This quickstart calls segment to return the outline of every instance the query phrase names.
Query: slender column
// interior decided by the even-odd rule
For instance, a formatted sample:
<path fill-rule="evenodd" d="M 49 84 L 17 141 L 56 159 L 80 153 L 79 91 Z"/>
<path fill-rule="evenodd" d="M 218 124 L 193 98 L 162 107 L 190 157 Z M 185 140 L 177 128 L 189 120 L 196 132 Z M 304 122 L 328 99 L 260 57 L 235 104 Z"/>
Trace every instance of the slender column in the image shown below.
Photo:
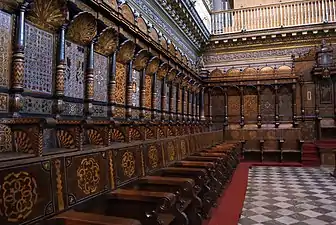
<path fill-rule="evenodd" d="M 280 124 L 279 121 L 279 106 L 278 91 L 278 85 L 276 85 L 275 88 L 274 92 L 275 90 L 275 127 L 278 128 Z"/>
<path fill-rule="evenodd" d="M 318 118 L 319 116 L 319 110 L 318 99 L 321 99 L 319 98 L 318 98 L 319 82 L 317 79 L 315 82 L 315 117 Z"/>
<path fill-rule="evenodd" d="M 335 89 L 336 91 L 335 87 L 336 89 L 335 81 L 336 80 L 332 79 L 332 83 L 333 89 L 332 87 L 333 93 L 333 97 L 334 101 L 333 105 L 334 111 L 333 109 L 334 113 L 333 111 L 334 117 L 334 121 L 336 121 L 336 96 Z M 335 167 L 336 169 L 336 166 Z"/>
<path fill-rule="evenodd" d="M 24 70 L 24 61 L 25 57 L 24 53 L 25 41 L 25 14 L 28 4 L 29 3 L 25 3 L 21 5 L 18 17 L 17 18 L 14 49 L 13 48 L 12 65 L 11 88 L 11 110 L 14 117 L 18 117 L 20 111 L 22 107 L 22 100 L 23 102 L 22 95 L 23 90 Z"/>
<path fill-rule="evenodd" d="M 240 107 L 241 105 L 240 110 L 240 125 L 242 129 L 245 125 L 244 109 L 244 88 L 242 87 L 240 87 Z"/>
<path fill-rule="evenodd" d="M 301 113 L 301 120 L 304 121 L 305 119 L 305 114 L 303 96 L 303 85 L 304 83 L 303 76 L 302 73 L 299 80 L 300 90 L 300 101 L 301 105 L 300 103 L 301 109 L 300 107 Z M 316 98 L 315 99 L 316 101 Z"/>
<path fill-rule="evenodd" d="M 261 108 L 261 90 L 260 86 L 257 86 L 258 95 L 257 98 L 258 105 L 257 108 L 258 112 L 256 113 L 258 114 L 257 117 L 257 124 L 258 128 L 261 128 L 262 127 L 262 123 Z"/>
<path fill-rule="evenodd" d="M 180 110 L 179 112 L 180 106 L 180 100 L 181 102 L 180 97 L 180 89 L 179 84 L 176 84 L 176 120 L 179 120 L 180 118 Z"/>
<path fill-rule="evenodd" d="M 186 115 L 185 105 L 186 105 L 185 90 L 185 86 L 182 86 L 181 96 L 182 100 L 182 105 L 181 103 L 182 108 L 181 106 L 182 121 L 185 121 L 186 117 L 185 113 Z"/>
<path fill-rule="evenodd" d="M 108 89 L 108 98 L 109 112 L 109 116 L 111 120 L 113 120 L 115 112 L 115 96 L 116 78 L 116 52 L 114 52 L 111 57 L 110 62 L 109 80 Z"/>
<path fill-rule="evenodd" d="M 293 127 L 296 127 L 298 125 L 297 122 L 297 110 L 296 95 L 296 83 L 294 84 L 292 84 L 292 107 L 293 123 Z"/>
<path fill-rule="evenodd" d="M 145 114 L 144 108 L 145 100 L 145 67 L 140 73 L 140 111 L 139 116 L 140 120 L 144 120 Z"/>
<path fill-rule="evenodd" d="M 87 66 L 85 80 L 85 90 L 84 109 L 84 113 L 87 119 L 90 119 L 93 111 L 93 107 L 92 103 L 94 95 L 94 42 L 93 40 L 90 44 L 89 49 L 88 61 Z"/>
<path fill-rule="evenodd" d="M 195 92 L 190 92 L 191 96 L 191 119 L 190 117 L 191 121 L 194 121 L 195 117 L 195 106 L 194 108 L 195 104 L 195 100 L 194 95 L 195 97 Z"/>
<path fill-rule="evenodd" d="M 172 82 L 170 82 L 169 87 L 169 120 L 172 121 L 173 121 L 174 117 L 173 119 L 173 110 L 174 112 L 173 105 L 173 99 L 174 101 L 173 94 L 173 89 L 174 87 Z"/>
<path fill-rule="evenodd" d="M 133 73 L 133 60 L 130 60 L 127 64 L 127 68 L 126 89 L 126 109 L 125 116 L 127 120 L 131 119 L 132 115 L 132 88 L 133 90 L 132 85 L 133 77 L 132 79 Z"/>
<path fill-rule="evenodd" d="M 54 106 L 56 118 L 59 118 L 63 110 L 63 105 L 64 105 L 63 101 L 64 91 L 64 81 L 66 68 L 65 59 L 65 35 L 66 25 L 62 25 L 60 30 L 58 44 L 57 67 L 56 65 L 55 89 L 55 99 Z"/>
<path fill-rule="evenodd" d="M 166 117 L 166 110 L 167 112 L 166 105 L 166 85 L 167 87 L 166 82 L 166 77 L 163 77 L 161 85 L 161 120 L 164 121 Z"/>
<path fill-rule="evenodd" d="M 154 120 L 156 119 L 157 111 L 156 97 L 157 95 L 156 90 L 157 92 L 156 88 L 156 85 L 157 75 L 155 72 L 152 76 L 151 93 L 152 97 L 151 95 L 151 119 Z"/>
<path fill-rule="evenodd" d="M 209 119 L 209 123 L 212 123 L 212 97 L 210 89 L 208 92 L 208 107 Z"/>
<path fill-rule="evenodd" d="M 225 86 L 224 90 L 225 94 L 224 92 L 224 105 L 225 103 L 224 108 L 224 125 L 225 127 L 228 126 L 228 118 L 229 120 L 228 115 L 228 98 L 227 89 Z"/>
<path fill-rule="evenodd" d="M 200 113 L 199 108 L 200 110 L 199 105 L 199 92 L 196 92 L 195 97 L 195 108 L 196 106 L 195 110 L 195 114 L 196 112 L 195 117 L 196 117 L 196 121 L 199 121 L 200 120 L 200 116 L 199 111 Z"/>
<path fill-rule="evenodd" d="M 200 91 L 199 105 L 200 111 L 200 120 L 203 121 L 205 120 L 204 109 L 204 87 L 202 87 Z"/>
<path fill-rule="evenodd" d="M 187 115 L 188 121 L 191 121 L 192 119 L 192 94 L 190 90 L 188 88 L 187 92 L 188 100 Z"/>

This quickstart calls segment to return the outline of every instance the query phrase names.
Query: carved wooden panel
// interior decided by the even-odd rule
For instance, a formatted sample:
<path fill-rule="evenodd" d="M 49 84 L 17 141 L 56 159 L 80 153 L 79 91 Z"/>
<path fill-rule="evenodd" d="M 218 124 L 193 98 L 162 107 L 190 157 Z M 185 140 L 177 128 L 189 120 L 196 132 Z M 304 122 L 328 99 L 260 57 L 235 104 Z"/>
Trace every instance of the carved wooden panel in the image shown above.
<path fill-rule="evenodd" d="M 12 133 L 10 127 L 9 127 L 5 125 L 0 124 L 0 152 L 11 152 L 12 150 Z"/>
<path fill-rule="evenodd" d="M 265 88 L 262 92 L 260 98 L 261 113 L 262 119 L 264 122 L 269 123 L 273 121 L 274 121 L 275 113 L 275 96 L 273 91 L 269 88 Z"/>
<path fill-rule="evenodd" d="M 173 112 L 176 112 L 176 87 L 174 84 L 172 87 L 172 98 L 173 96 L 172 101 L 173 99 L 172 104 Z"/>
<path fill-rule="evenodd" d="M 105 105 L 99 105 L 93 104 L 92 111 L 93 109 L 92 116 L 95 117 L 100 117 L 102 118 L 107 116 L 107 106 Z"/>
<path fill-rule="evenodd" d="M 9 83 L 10 68 L 11 58 L 12 35 L 12 16 L 0 10 L 0 86 L 3 87 L 8 87 Z"/>
<path fill-rule="evenodd" d="M 162 144 L 159 142 L 155 143 L 146 145 L 144 150 L 145 162 L 146 173 L 147 173 L 153 170 L 163 167 L 164 157 L 164 155 L 162 149 Z"/>
<path fill-rule="evenodd" d="M 244 95 L 243 99 L 244 105 L 244 113 L 245 121 L 247 122 L 251 121 L 255 121 L 257 120 L 258 108 L 258 96 L 256 95 Z"/>
<path fill-rule="evenodd" d="M 85 59 L 85 48 L 68 41 L 66 41 L 65 55 L 66 57 L 66 71 L 64 83 L 64 92 L 65 96 L 69 97 L 78 98 L 82 99 L 84 95 L 84 82 L 85 64 L 86 66 Z"/>
<path fill-rule="evenodd" d="M 278 95 L 279 113 L 279 117 L 280 121 L 291 121 L 292 119 L 292 94 L 288 87 L 283 87 L 278 91 Z"/>
<path fill-rule="evenodd" d="M 53 56 L 54 54 L 53 35 L 47 32 L 37 28 L 27 23 L 25 25 L 25 60 L 24 87 L 32 91 L 37 92 L 47 93 L 51 94 L 53 85 Z"/>
<path fill-rule="evenodd" d="M 315 136 L 316 134 L 315 121 L 306 121 L 302 123 L 301 122 L 302 132 L 302 137 L 304 140 L 311 141 L 315 139 L 316 138 Z"/>
<path fill-rule="evenodd" d="M 216 96 L 212 96 L 212 118 L 213 122 L 223 122 L 224 118 L 225 102 L 224 96 L 222 95 L 214 95 Z"/>
<path fill-rule="evenodd" d="M 303 88 L 303 96 L 302 96 L 304 101 L 305 113 L 308 116 L 313 116 L 315 113 L 315 85 L 312 83 L 306 83 Z"/>
<path fill-rule="evenodd" d="M 97 53 L 94 53 L 94 100 L 96 101 L 107 102 L 107 95 L 108 75 L 108 71 L 109 67 L 108 62 L 108 58 L 104 56 Z"/>
<path fill-rule="evenodd" d="M 23 100 L 23 103 L 21 112 L 25 113 L 42 114 L 52 114 L 52 112 L 53 100 L 40 98 L 36 98 L 27 96 L 25 96 Z"/>
<path fill-rule="evenodd" d="M 116 171 L 116 179 L 117 185 L 119 185 L 126 181 L 137 177 L 141 175 L 144 171 L 144 162 L 142 158 L 142 152 L 141 154 L 142 148 L 141 150 L 139 146 L 135 146 L 135 147 L 120 149 L 114 151 L 114 158 L 115 166 L 114 170 Z"/>
<path fill-rule="evenodd" d="M 83 115 L 83 105 L 82 103 L 66 102 L 65 100 L 64 105 L 64 112 L 63 110 L 62 115 L 76 116 L 80 116 Z"/>
<path fill-rule="evenodd" d="M 178 107 L 178 113 L 181 113 L 182 111 L 183 104 L 182 97 L 182 90 L 180 87 L 178 90 L 179 99 L 179 103 L 177 107 Z"/>
<path fill-rule="evenodd" d="M 107 160 L 104 152 L 94 154 L 71 157 L 66 158 L 67 186 L 67 193 L 68 205 L 70 206 L 81 200 L 86 197 L 94 195 L 106 189 L 107 187 L 107 179 L 106 181 L 107 173 Z"/>
<path fill-rule="evenodd" d="M 39 162 L 19 167 L 8 169 L 4 169 L 0 171 L 0 224 L 22 224 L 29 220 L 38 219 L 44 216 L 49 215 L 54 212 L 55 203 L 52 198 L 53 194 L 51 191 L 51 178 L 50 161 L 42 163 Z"/>
<path fill-rule="evenodd" d="M 126 67 L 124 64 L 117 62 L 116 65 L 116 85 L 115 98 L 115 102 L 119 104 L 125 104 L 126 85 Z"/>
<path fill-rule="evenodd" d="M 233 96 L 228 96 L 228 113 L 229 121 L 232 122 L 239 122 L 240 120 L 240 96 L 235 95 Z"/>
<path fill-rule="evenodd" d="M 152 96 L 151 97 L 152 90 L 151 92 L 152 77 L 149 75 L 145 75 L 145 107 L 149 109 L 151 108 L 151 102 Z"/>

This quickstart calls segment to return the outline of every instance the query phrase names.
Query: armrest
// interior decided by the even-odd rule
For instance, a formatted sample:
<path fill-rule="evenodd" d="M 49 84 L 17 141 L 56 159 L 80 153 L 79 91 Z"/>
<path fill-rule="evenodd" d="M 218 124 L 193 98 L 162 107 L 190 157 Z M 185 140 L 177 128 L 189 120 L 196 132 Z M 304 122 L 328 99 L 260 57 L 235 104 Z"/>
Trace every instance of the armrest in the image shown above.
<path fill-rule="evenodd" d="M 55 223 L 53 224 L 60 224 L 60 220 L 66 223 L 64 224 L 73 223 L 77 225 L 84 225 L 88 224 L 93 225 L 111 225 L 109 224 L 118 225 L 141 225 L 141 223 L 137 220 L 119 217 L 109 216 L 91 213 L 79 212 L 73 210 L 69 210 L 56 216 L 49 220 L 51 221 L 46 223 L 52 225 L 54 221 Z"/>
<path fill-rule="evenodd" d="M 182 160 L 184 161 L 179 161 L 174 163 L 173 165 L 178 166 L 192 166 L 199 167 L 214 168 L 215 166 L 215 164 L 211 162 L 206 162 L 190 161 L 186 161 Z"/>
<path fill-rule="evenodd" d="M 145 176 L 147 177 L 140 178 L 137 182 L 143 183 L 154 184 L 174 185 L 183 186 L 185 185 L 190 187 L 191 189 L 195 184 L 194 180 L 187 178 L 171 177 L 153 176 Z"/>
<path fill-rule="evenodd" d="M 227 155 L 227 153 L 223 152 L 198 152 L 200 153 L 196 153 L 193 155 L 198 156 L 213 157 L 226 157 Z"/>
<path fill-rule="evenodd" d="M 218 161 L 223 160 L 219 157 L 207 156 L 189 156 L 185 158 L 185 160 L 198 161 Z"/>

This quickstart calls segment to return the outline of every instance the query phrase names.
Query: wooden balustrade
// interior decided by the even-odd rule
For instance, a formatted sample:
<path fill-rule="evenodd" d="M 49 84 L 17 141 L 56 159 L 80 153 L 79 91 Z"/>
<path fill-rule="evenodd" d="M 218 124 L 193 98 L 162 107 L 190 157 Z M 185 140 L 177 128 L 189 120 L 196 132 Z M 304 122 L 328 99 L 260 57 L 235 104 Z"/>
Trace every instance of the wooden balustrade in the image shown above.
<path fill-rule="evenodd" d="M 285 3 L 274 4 L 230 10 L 216 11 L 211 14 L 211 34 L 216 35 L 230 33 L 268 29 L 298 26 L 314 24 L 336 22 L 336 4 L 335 0 L 312 0 L 308 1 L 300 1 Z"/>

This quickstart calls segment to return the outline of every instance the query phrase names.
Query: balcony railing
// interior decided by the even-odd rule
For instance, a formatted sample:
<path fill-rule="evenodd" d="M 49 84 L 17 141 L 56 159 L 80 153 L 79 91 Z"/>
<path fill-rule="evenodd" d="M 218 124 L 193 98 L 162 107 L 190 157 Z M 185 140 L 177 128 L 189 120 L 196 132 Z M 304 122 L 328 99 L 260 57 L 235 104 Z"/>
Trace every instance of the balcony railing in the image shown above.
<path fill-rule="evenodd" d="M 336 0 L 310 0 L 308 1 L 302 1 L 283 3 L 274 4 L 255 7 L 230 10 L 218 11 L 213 12 L 211 16 L 211 31 L 213 35 L 232 33 L 246 31 L 250 31 L 268 29 L 316 24 L 332 22 L 336 22 Z"/>

